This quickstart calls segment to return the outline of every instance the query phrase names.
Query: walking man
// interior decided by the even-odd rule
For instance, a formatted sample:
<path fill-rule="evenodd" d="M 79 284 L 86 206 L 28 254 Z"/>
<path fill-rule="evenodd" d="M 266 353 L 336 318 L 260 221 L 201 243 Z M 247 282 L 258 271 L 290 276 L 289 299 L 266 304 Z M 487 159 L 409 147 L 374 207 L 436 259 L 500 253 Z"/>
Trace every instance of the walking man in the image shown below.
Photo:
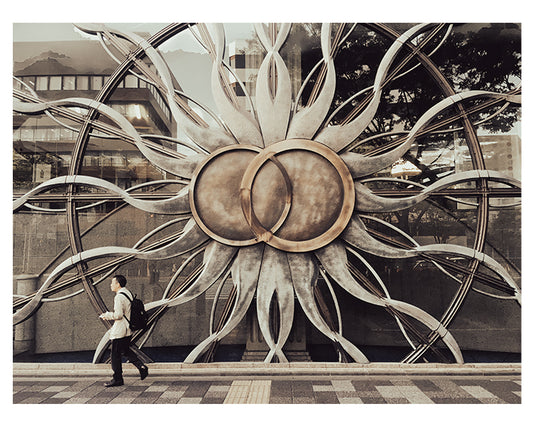
<path fill-rule="evenodd" d="M 134 297 L 129 290 L 125 288 L 127 281 L 123 275 L 115 275 L 112 279 L 110 287 L 112 291 L 116 293 L 114 300 L 114 311 L 101 314 L 100 318 L 107 320 L 114 320 L 114 324 L 110 330 L 111 348 L 111 364 L 113 372 L 113 376 L 112 380 L 104 385 L 107 387 L 121 386 L 124 384 L 122 372 L 122 356 L 125 355 L 133 365 L 139 369 L 141 380 L 144 380 L 148 374 L 148 369 L 130 348 L 131 337 L 132 333 L 129 326 L 129 320 L 131 313 L 131 301 Z"/>

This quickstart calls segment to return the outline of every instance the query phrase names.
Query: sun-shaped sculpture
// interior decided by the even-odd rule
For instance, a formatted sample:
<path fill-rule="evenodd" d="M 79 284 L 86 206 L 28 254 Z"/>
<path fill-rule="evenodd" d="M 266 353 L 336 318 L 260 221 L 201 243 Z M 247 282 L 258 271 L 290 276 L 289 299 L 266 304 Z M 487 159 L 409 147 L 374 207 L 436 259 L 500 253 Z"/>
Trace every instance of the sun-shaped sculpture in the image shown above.
<path fill-rule="evenodd" d="M 517 91 L 506 94 L 481 91 L 450 93 L 419 118 L 415 125 L 386 152 L 372 156 L 352 152 L 350 146 L 370 124 L 377 112 L 383 88 L 391 78 L 400 53 L 407 51 L 430 64 L 428 59 L 412 42 L 436 26 L 416 25 L 395 39 L 381 61 L 367 99 L 356 117 L 347 123 L 332 125 L 328 119 L 336 84 L 331 25 L 323 24 L 321 31 L 323 81 L 313 102 L 302 108 L 293 92 L 288 69 L 279 52 L 290 32 L 291 24 L 280 24 L 272 31 L 265 25 L 255 25 L 258 38 L 266 53 L 258 72 L 251 114 L 232 101 L 224 59 L 225 40 L 223 25 L 199 26 L 202 41 L 213 57 L 212 90 L 223 125 L 209 126 L 192 119 L 187 105 L 173 87 L 170 71 L 155 47 L 187 26 L 173 25 L 147 40 L 98 25 L 79 25 L 79 29 L 103 38 L 110 43 L 127 40 L 133 48 L 95 100 L 73 98 L 48 102 L 21 95 L 14 102 L 18 112 L 62 111 L 71 105 L 89 110 L 76 145 L 81 153 L 90 127 L 106 131 L 97 125 L 100 116 L 115 124 L 115 133 L 134 144 L 153 165 L 182 179 L 187 185 L 172 198 L 154 201 L 137 199 L 132 193 L 100 179 L 79 174 L 74 161 L 68 175 L 45 182 L 14 202 L 17 210 L 34 195 L 58 186 L 72 189 L 79 185 L 92 186 L 120 196 L 125 202 L 144 211 L 172 215 L 187 215 L 188 221 L 181 236 L 161 247 L 145 250 L 135 247 L 102 247 L 83 251 L 79 250 L 54 270 L 36 293 L 14 314 L 16 324 L 34 313 L 58 278 L 67 271 L 93 259 L 124 255 L 153 260 L 170 258 L 205 247 L 203 268 L 187 288 L 177 293 L 166 292 L 162 299 L 148 302 L 146 306 L 154 321 L 167 308 L 185 303 L 200 295 L 216 282 L 231 274 L 235 291 L 235 299 L 227 319 L 188 355 L 186 362 L 196 362 L 209 347 L 232 331 L 244 317 L 255 298 L 258 323 L 269 349 L 265 361 L 287 361 L 283 349 L 292 327 L 296 300 L 311 323 L 340 347 L 356 362 L 369 362 L 364 353 L 324 319 L 313 292 L 318 279 L 332 280 L 357 299 L 386 309 L 395 319 L 413 350 L 404 362 L 415 362 L 438 341 L 443 342 L 458 363 L 464 362 L 459 346 L 447 328 L 470 287 L 476 268 L 482 265 L 497 275 L 505 284 L 512 298 L 520 301 L 520 291 L 514 280 L 500 264 L 482 252 L 478 244 L 472 248 L 447 244 L 419 245 L 412 240 L 411 246 L 403 248 L 380 241 L 371 234 L 362 219 L 369 213 L 394 212 L 414 206 L 438 191 L 466 181 L 486 185 L 491 181 L 518 187 L 520 183 L 502 174 L 481 169 L 453 174 L 421 189 L 416 195 L 399 198 L 385 198 L 375 194 L 365 185 L 364 179 L 400 160 L 423 131 L 470 100 L 516 103 L 520 100 Z M 438 255 L 451 255 L 469 260 L 471 269 L 460 282 L 464 292 L 458 292 L 447 313 L 440 320 L 411 304 L 391 298 L 381 279 L 376 278 L 382 287 L 371 289 L 350 268 L 348 253 L 364 261 L 364 253 L 391 259 L 425 256 L 446 272 L 438 262 Z M 178 125 L 193 140 L 187 146 L 196 152 L 183 158 L 155 148 L 128 120 L 105 103 L 109 93 L 126 72 L 132 68 L 163 95 Z M 412 320 L 426 329 L 421 342 L 414 344 L 405 329 Z M 274 330 L 270 316 L 272 302 L 277 304 L 279 319 Z M 97 349 L 95 359 L 100 357 L 107 344 L 107 334 Z M 95 287 L 89 284 L 83 288 L 95 295 Z M 149 72 L 148 61 L 156 67 L 158 73 Z M 457 118 L 468 121 L 467 114 L 460 113 Z M 401 234 L 391 223 L 389 230 Z M 376 275 L 371 266 L 365 262 L 369 271 Z"/>

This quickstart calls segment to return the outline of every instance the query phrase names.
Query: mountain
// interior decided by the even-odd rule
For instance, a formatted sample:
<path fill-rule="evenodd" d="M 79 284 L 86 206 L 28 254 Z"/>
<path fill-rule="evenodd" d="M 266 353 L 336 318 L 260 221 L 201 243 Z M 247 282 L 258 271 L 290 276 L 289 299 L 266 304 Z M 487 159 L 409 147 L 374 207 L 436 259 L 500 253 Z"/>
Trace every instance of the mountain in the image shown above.
<path fill-rule="evenodd" d="M 46 67 L 50 67 L 50 71 L 58 73 L 67 72 L 72 72 L 68 70 L 77 70 L 78 72 L 90 74 L 96 73 L 101 74 L 109 74 L 116 68 L 117 64 L 103 49 L 99 42 L 86 40 L 82 41 L 40 42 L 17 42 L 13 43 L 13 72 L 19 75 L 31 75 L 35 70 L 37 65 Z"/>

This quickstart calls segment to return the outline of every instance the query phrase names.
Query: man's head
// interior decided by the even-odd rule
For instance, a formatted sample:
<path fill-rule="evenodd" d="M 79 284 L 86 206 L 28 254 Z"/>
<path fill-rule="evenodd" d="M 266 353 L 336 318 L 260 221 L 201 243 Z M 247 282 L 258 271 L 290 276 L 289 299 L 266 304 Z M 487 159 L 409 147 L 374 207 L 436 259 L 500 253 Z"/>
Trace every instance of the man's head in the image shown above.
<path fill-rule="evenodd" d="M 122 275 L 114 275 L 111 281 L 111 289 L 114 293 L 120 290 L 120 288 L 125 287 L 127 282 L 126 278 Z"/>

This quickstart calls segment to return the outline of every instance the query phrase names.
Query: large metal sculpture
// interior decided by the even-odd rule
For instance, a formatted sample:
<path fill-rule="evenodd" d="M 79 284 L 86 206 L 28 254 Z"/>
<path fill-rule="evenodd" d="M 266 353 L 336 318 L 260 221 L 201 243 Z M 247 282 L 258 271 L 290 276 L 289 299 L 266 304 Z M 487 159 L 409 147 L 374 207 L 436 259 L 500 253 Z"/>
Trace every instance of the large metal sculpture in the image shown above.
<path fill-rule="evenodd" d="M 324 24 L 321 29 L 322 71 L 313 101 L 305 107 L 299 102 L 300 94 L 292 93 L 289 72 L 279 52 L 290 32 L 291 24 L 254 26 L 266 54 L 258 71 L 255 102 L 250 101 L 252 113 L 242 110 L 233 99 L 228 77 L 229 67 L 224 60 L 225 39 L 223 25 L 196 25 L 198 36 L 213 58 L 211 88 L 218 108 L 217 125 L 208 125 L 187 106 L 190 100 L 174 89 L 169 69 L 156 48 L 163 42 L 192 25 L 171 25 L 147 40 L 100 25 L 78 25 L 81 30 L 97 36 L 123 53 L 125 57 L 95 99 L 70 98 L 46 103 L 29 90 L 15 91 L 14 110 L 24 113 L 53 113 L 81 123 L 69 174 L 46 181 L 14 202 L 14 211 L 54 187 L 64 189 L 72 255 L 52 271 L 35 294 L 15 298 L 14 324 L 27 320 L 53 293 L 80 282 L 98 313 L 107 310 L 91 277 L 120 265 L 121 259 L 165 259 L 188 253 L 184 266 L 203 252 L 203 266 L 188 278 L 188 285 L 176 290 L 172 286 L 184 269 L 178 269 L 162 299 L 146 303 L 153 325 L 167 308 L 188 302 L 231 276 L 234 285 L 225 320 L 216 327 L 211 320 L 210 335 L 189 354 L 185 362 L 194 362 L 238 325 L 255 299 L 259 327 L 269 348 L 265 361 L 287 361 L 283 349 L 292 327 L 296 300 L 311 323 L 356 362 L 369 362 L 361 350 L 343 336 L 341 316 L 330 279 L 363 302 L 382 307 L 394 317 L 412 350 L 403 362 L 416 362 L 441 341 L 459 364 L 464 361 L 459 347 L 448 328 L 471 288 L 481 265 L 495 273 L 498 288 L 520 303 L 520 288 L 503 266 L 482 252 L 487 228 L 489 182 L 499 182 L 514 190 L 520 183 L 498 172 L 486 170 L 466 102 L 476 99 L 475 110 L 519 102 L 519 89 L 509 93 L 477 91 L 456 93 L 422 49 L 425 43 L 445 26 L 418 24 L 399 36 L 387 26 L 373 25 L 372 29 L 393 40 L 377 71 L 373 86 L 364 91 L 350 122 L 332 125 L 328 116 L 336 87 L 334 52 L 343 38 L 332 33 L 332 25 Z M 409 208 L 435 194 L 464 182 L 474 182 L 478 220 L 473 247 L 442 244 L 421 246 L 391 224 L 385 224 L 391 232 L 406 237 L 411 244 L 388 244 L 363 222 L 375 220 L 367 213 L 396 211 Z M 77 226 L 76 190 L 79 185 L 95 187 L 143 211 L 179 216 L 168 223 L 188 220 L 181 234 L 148 248 L 139 248 L 148 235 L 134 247 L 102 247 L 84 251 Z M 454 122 L 464 130 L 475 170 L 450 175 L 403 198 L 377 196 L 365 184 L 365 178 L 399 161 L 420 135 L 446 130 Z M 155 201 L 136 198 L 133 187 L 126 191 L 104 180 L 79 174 L 82 155 L 92 130 L 113 135 L 135 145 L 152 164 L 178 177 L 185 188 L 170 198 Z M 410 72 L 404 66 L 414 57 L 442 90 L 444 98 L 421 116 L 411 130 L 392 140 L 387 150 L 368 155 L 352 152 L 353 143 L 373 120 L 379 106 L 383 88 L 400 73 Z M 391 298 L 381 278 L 364 259 L 365 254 L 398 259 L 418 256 L 433 262 L 445 274 L 461 271 L 457 293 L 441 318 L 435 318 L 416 306 Z M 140 134 L 128 120 L 105 103 L 121 79 L 131 71 L 162 93 L 178 125 L 194 141 L 186 145 L 196 153 L 186 157 L 157 144 Z M 319 276 L 326 281 L 336 308 L 336 328 L 324 317 L 317 304 L 315 288 Z M 348 253 L 363 262 L 379 286 L 375 286 L 349 262 Z M 87 268 L 89 260 L 119 257 L 101 267 Z M 109 341 L 106 333 L 96 351 L 95 361 L 99 361 Z M 447 254 L 469 260 L 467 265 L 445 260 Z M 78 278 L 60 280 L 63 275 L 74 268 Z M 76 113 L 71 106 L 86 109 L 86 114 Z M 273 328 L 271 317 L 274 308 L 278 317 Z M 133 337 L 138 343 L 144 336 L 140 331 Z M 420 333 L 413 323 L 424 326 L 426 332 Z M 158 73 L 154 72 L 146 63 L 153 63 Z"/>

